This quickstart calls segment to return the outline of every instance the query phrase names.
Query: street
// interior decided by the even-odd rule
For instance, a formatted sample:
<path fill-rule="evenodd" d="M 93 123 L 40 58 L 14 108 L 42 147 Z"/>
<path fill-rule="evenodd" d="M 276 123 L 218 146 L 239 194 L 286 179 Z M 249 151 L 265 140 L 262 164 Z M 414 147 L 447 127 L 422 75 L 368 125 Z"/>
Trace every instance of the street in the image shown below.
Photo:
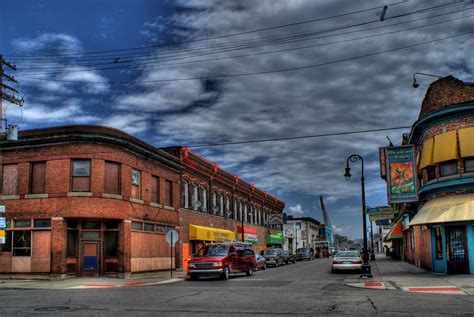
<path fill-rule="evenodd" d="M 472 316 L 474 309 L 474 296 L 468 296 L 408 293 L 397 290 L 374 290 L 350 287 L 343 284 L 344 279 L 349 276 L 357 277 L 358 273 L 348 273 L 330 274 L 330 259 L 317 259 L 256 272 L 252 277 L 241 276 L 233 277 L 228 281 L 211 278 L 197 281 L 180 281 L 176 283 L 151 286 L 91 289 L 53 290 L 0 289 L 0 295 L 2 299 L 2 316 L 43 314 L 44 315 L 76 315 L 84 316 L 93 314 L 113 316 L 144 315 L 153 315 L 164 313 L 168 316 L 193 315 L 204 316 L 229 314 L 238 316 L 243 315 L 349 315 L 374 314 L 395 315 L 434 315 L 451 314 Z"/>

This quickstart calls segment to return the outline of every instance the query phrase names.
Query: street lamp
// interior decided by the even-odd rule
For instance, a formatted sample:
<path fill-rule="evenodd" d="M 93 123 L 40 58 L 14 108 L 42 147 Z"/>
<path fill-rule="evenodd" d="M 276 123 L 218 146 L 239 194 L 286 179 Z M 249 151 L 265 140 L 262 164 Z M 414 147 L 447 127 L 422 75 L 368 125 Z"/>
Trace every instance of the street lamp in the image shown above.
<path fill-rule="evenodd" d="M 436 77 L 436 78 L 440 79 L 443 77 L 439 76 L 425 73 L 417 72 L 413 74 L 413 82 L 412 84 L 413 88 L 418 88 L 419 86 L 418 81 L 417 83 L 415 75 L 420 75 L 432 77 Z"/>
<path fill-rule="evenodd" d="M 361 268 L 361 278 L 372 278 L 371 269 L 369 262 L 368 248 L 367 241 L 367 226 L 366 217 L 365 194 L 365 187 L 364 180 L 365 182 L 364 173 L 364 162 L 362 156 L 356 154 L 352 154 L 347 159 L 344 177 L 347 181 L 351 179 L 351 175 L 350 171 L 349 162 L 355 162 L 360 160 L 362 165 L 361 176 L 360 180 L 361 182 L 362 207 L 363 227 L 363 239 L 364 249 L 363 260 L 363 264 Z"/>

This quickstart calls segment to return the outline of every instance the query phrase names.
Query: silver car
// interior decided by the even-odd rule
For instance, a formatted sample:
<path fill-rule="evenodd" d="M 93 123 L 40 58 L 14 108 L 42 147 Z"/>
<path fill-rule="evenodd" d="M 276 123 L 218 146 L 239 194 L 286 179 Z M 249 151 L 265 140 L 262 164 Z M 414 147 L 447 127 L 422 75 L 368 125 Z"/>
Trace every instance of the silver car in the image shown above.
<path fill-rule="evenodd" d="M 265 270 L 267 266 L 266 263 L 266 258 L 259 254 L 256 254 L 256 256 L 257 270 L 261 269 Z"/>
<path fill-rule="evenodd" d="M 360 271 L 362 266 L 362 259 L 358 251 L 340 251 L 333 257 L 332 264 L 332 272 L 334 273 L 341 270 L 356 270 Z"/>

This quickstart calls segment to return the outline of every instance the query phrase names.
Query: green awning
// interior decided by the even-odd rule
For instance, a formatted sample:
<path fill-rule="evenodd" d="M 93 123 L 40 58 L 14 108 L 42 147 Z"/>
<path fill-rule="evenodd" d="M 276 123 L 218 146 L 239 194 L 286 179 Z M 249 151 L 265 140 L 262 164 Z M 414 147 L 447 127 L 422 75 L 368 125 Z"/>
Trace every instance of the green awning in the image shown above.
<path fill-rule="evenodd" d="M 283 240 L 284 240 L 282 236 L 284 234 L 276 234 L 274 235 L 268 235 L 266 241 L 267 244 L 283 244 Z"/>

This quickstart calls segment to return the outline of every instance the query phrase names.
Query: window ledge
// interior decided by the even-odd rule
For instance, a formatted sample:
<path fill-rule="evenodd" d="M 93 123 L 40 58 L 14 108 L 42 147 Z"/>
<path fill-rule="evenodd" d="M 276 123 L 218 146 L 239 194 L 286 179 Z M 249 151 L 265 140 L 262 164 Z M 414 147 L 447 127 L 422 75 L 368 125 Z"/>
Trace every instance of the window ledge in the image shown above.
<path fill-rule="evenodd" d="M 119 199 L 119 200 L 123 199 L 122 195 L 113 194 L 103 193 L 102 196 L 104 198 Z"/>
<path fill-rule="evenodd" d="M 130 201 L 136 203 L 140 204 L 144 204 L 144 201 L 139 199 L 133 198 L 129 198 Z"/>
<path fill-rule="evenodd" d="M 32 199 L 43 198 L 47 198 L 49 197 L 47 193 L 42 193 L 44 194 L 26 194 L 25 197 L 27 199 Z"/>
<path fill-rule="evenodd" d="M 1 197 L 0 195 L 0 200 L 15 200 L 20 199 L 20 195 L 2 195 Z"/>
<path fill-rule="evenodd" d="M 175 211 L 175 208 L 173 207 L 167 206 L 162 207 L 167 210 L 174 211 Z"/>
<path fill-rule="evenodd" d="M 92 192 L 68 192 L 67 195 L 69 197 L 91 197 L 93 196 Z"/>
<path fill-rule="evenodd" d="M 163 206 L 161 204 L 157 203 L 150 202 L 150 206 L 158 208 L 163 208 Z"/>

